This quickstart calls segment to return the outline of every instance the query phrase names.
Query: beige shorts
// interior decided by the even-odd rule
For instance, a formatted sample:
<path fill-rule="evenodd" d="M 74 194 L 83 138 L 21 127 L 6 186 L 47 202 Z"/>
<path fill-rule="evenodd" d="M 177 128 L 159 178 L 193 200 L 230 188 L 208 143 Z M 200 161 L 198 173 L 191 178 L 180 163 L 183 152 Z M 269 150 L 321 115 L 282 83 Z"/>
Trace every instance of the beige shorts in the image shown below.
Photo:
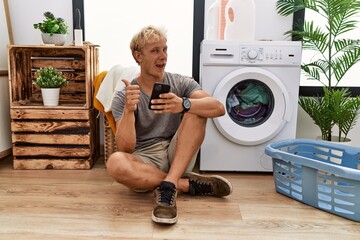
<path fill-rule="evenodd" d="M 135 151 L 133 154 L 139 156 L 144 162 L 152 165 L 156 167 L 165 172 L 168 172 L 175 155 L 177 140 L 177 132 L 173 137 L 171 141 L 163 141 L 141 149 Z M 185 173 L 191 172 L 195 165 L 197 156 L 197 152 L 193 157 L 188 166 Z"/>

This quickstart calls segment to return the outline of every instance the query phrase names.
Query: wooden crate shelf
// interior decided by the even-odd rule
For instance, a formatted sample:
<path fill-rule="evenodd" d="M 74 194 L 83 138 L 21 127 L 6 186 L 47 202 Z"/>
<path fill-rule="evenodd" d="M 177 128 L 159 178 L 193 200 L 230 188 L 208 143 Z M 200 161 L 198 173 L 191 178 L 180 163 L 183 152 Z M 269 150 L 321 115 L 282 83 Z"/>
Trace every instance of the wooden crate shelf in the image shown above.
<path fill-rule="evenodd" d="M 90 169 L 99 156 L 100 151 L 99 144 L 99 122 L 96 117 L 97 111 L 93 108 L 89 110 L 50 109 L 39 110 L 39 109 L 10 109 L 12 136 L 14 169 Z"/>
<path fill-rule="evenodd" d="M 81 47 L 67 46 L 62 47 L 36 46 L 21 46 L 12 45 L 8 46 L 9 68 L 10 109 L 13 152 L 13 169 L 90 169 L 98 158 L 100 154 L 98 111 L 93 107 L 93 79 L 98 71 L 98 51 L 96 46 L 88 44 Z M 59 107 L 47 107 L 43 106 L 40 89 L 33 84 L 35 72 L 38 68 L 52 66 L 62 71 L 70 83 L 61 90 Z"/>
<path fill-rule="evenodd" d="M 33 84 L 35 80 L 35 73 L 39 68 L 51 66 L 62 71 L 68 81 L 67 85 L 61 88 L 60 95 L 60 105 L 89 109 L 93 102 L 93 93 L 92 80 L 98 72 L 98 49 L 96 45 L 87 44 L 81 47 L 69 46 L 50 47 L 48 46 L 34 46 L 8 45 L 9 67 L 10 71 L 9 78 L 11 86 L 10 91 L 10 101 L 11 107 L 34 106 L 42 106 L 42 98 L 40 88 Z"/>

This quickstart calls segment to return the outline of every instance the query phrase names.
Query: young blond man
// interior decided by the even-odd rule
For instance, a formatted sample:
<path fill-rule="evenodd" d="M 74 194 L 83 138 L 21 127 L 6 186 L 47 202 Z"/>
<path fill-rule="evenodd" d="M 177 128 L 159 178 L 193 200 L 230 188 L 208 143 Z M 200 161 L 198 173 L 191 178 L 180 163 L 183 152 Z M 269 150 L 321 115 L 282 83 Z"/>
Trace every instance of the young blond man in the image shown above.
<path fill-rule="evenodd" d="M 216 99 L 208 95 L 194 79 L 182 75 L 165 72 L 167 60 L 167 40 L 166 33 L 162 29 L 151 26 L 146 26 L 132 38 L 130 45 L 133 57 L 140 67 L 140 76 L 131 81 L 123 80 L 126 86 L 123 91 L 117 92 L 112 103 L 112 109 L 116 124 L 116 142 L 119 151 L 111 155 L 107 162 L 108 173 L 118 182 L 134 190 L 154 190 L 155 200 L 155 205 L 152 215 L 152 220 L 157 223 L 174 224 L 177 220 L 177 211 L 176 202 L 177 190 L 194 195 L 205 195 L 221 197 L 231 194 L 232 186 L 229 181 L 218 175 L 204 176 L 192 172 L 198 151 L 204 138 L 206 119 L 224 115 L 225 111 L 224 106 Z M 160 99 L 151 100 L 151 110 L 148 106 L 153 87 L 156 82 L 170 84 L 170 92 L 161 94 Z"/>

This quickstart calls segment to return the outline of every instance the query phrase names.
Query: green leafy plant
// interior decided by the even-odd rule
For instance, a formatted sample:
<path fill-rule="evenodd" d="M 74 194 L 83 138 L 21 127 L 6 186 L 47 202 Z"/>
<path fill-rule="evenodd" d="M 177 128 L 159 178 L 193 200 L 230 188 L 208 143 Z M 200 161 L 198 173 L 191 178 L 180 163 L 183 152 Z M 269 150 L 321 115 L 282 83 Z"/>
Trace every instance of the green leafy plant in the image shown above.
<path fill-rule="evenodd" d="M 50 66 L 48 67 L 38 69 L 35 75 L 36 81 L 35 79 L 35 84 L 42 88 L 59 88 L 66 84 L 67 82 L 66 78 L 63 76 L 62 72 L 57 70 Z"/>
<path fill-rule="evenodd" d="M 55 18 L 54 14 L 50 12 L 45 12 L 44 15 L 45 19 L 40 23 L 33 24 L 33 26 L 35 29 L 39 29 L 42 33 L 48 33 L 52 36 L 54 34 L 67 34 L 68 26 L 64 19 L 60 18 Z"/>
<path fill-rule="evenodd" d="M 344 34 L 356 29 L 357 20 L 356 19 L 360 11 L 360 0 L 278 0 L 276 4 L 278 13 L 283 16 L 287 16 L 301 10 L 311 11 L 324 20 L 325 24 L 313 21 L 305 21 L 298 23 L 297 30 L 288 30 L 285 34 L 297 39 L 301 40 L 304 51 L 309 51 L 314 54 L 310 61 L 302 64 L 301 68 L 309 80 L 318 80 L 323 86 L 323 93 L 321 96 L 309 97 L 300 96 L 299 100 L 299 104 L 321 130 L 322 139 L 332 141 L 332 130 L 335 125 L 339 127 L 339 141 L 346 138 L 349 132 L 356 123 L 359 115 L 360 107 L 360 96 L 351 98 L 349 88 L 338 88 L 337 85 L 343 78 L 350 68 L 360 61 L 360 39 L 353 39 L 343 38 Z"/>

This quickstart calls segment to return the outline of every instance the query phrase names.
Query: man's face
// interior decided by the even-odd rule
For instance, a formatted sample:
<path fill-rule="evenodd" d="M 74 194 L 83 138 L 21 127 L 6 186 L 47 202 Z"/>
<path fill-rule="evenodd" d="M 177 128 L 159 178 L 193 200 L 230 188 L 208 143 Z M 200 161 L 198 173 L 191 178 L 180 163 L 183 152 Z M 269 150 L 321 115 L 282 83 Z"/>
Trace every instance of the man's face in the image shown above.
<path fill-rule="evenodd" d="M 166 40 L 162 38 L 161 38 L 157 41 L 151 41 L 151 43 L 147 43 L 143 48 L 140 54 L 139 55 L 139 60 L 141 68 L 142 73 L 153 77 L 158 79 L 162 79 L 164 73 L 167 60 L 167 47 Z"/>

